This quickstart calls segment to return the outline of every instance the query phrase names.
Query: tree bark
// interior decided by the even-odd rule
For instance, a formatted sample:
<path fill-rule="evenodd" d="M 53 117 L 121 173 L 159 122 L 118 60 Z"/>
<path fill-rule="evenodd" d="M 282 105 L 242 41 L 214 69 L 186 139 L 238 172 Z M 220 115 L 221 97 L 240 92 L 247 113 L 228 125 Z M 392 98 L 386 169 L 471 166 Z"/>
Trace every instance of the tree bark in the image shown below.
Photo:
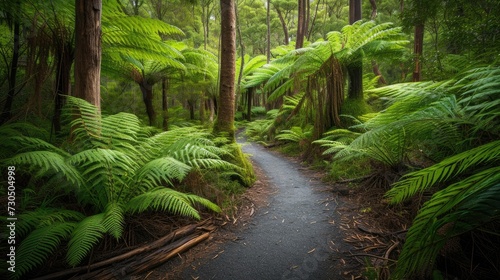
<path fill-rule="evenodd" d="M 347 65 L 347 70 L 349 78 L 349 82 L 348 98 L 353 99 L 359 99 L 363 98 L 363 72 L 362 57 L 358 57 L 349 65 Z M 350 25 L 361 19 L 361 0 L 350 0 L 349 5 L 349 19 Z"/>
<path fill-rule="evenodd" d="M 267 63 L 271 62 L 270 61 L 271 55 L 270 47 L 271 49 L 271 44 L 270 40 L 271 40 L 270 21 L 270 0 L 267 0 L 266 15 L 267 34 L 266 39 L 267 46 L 266 47 L 266 53 Z"/>
<path fill-rule="evenodd" d="M 288 28 L 286 24 L 285 20 L 281 11 L 279 8 L 276 8 L 277 13 L 283 29 L 284 35 L 284 45 L 288 45 L 289 43 L 289 35 Z"/>
<path fill-rule="evenodd" d="M 349 0 L 349 24 L 351 24 L 351 25 L 362 18 L 361 13 L 361 0 Z"/>
<path fill-rule="evenodd" d="M 297 25 L 296 44 L 295 48 L 298 49 L 303 47 L 305 34 L 306 30 L 306 12 L 307 8 L 306 1 L 308 0 L 298 0 L 298 16 Z"/>
<path fill-rule="evenodd" d="M 417 82 L 421 80 L 421 59 L 423 52 L 423 45 L 424 29 L 424 25 L 425 24 L 421 23 L 415 25 L 414 40 L 414 54 L 415 68 L 413 74 L 413 82 Z"/>
<path fill-rule="evenodd" d="M 101 18 L 102 0 L 76 0 L 75 7 L 76 18 L 75 19 L 75 31 L 76 37 L 75 46 L 75 96 L 83 99 L 94 105 L 100 110 L 100 83 L 101 49 Z"/>
<path fill-rule="evenodd" d="M 371 19 L 374 20 L 375 20 L 375 19 L 377 15 L 377 8 L 376 1 L 374 0 L 370 0 L 371 8 L 372 6 Z"/>
<path fill-rule="evenodd" d="M 221 52 L 219 94 L 217 120 L 214 126 L 214 133 L 225 133 L 230 140 L 234 142 L 235 136 L 234 137 L 235 91 L 235 70 L 236 48 L 235 15 L 235 5 L 234 0 L 220 0 L 221 16 Z"/>

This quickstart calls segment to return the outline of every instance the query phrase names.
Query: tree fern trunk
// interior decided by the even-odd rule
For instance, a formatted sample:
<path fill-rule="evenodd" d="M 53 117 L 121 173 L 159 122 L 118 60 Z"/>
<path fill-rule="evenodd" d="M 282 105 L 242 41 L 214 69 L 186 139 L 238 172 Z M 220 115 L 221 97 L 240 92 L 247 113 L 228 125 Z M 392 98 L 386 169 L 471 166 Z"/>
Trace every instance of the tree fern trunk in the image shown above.
<path fill-rule="evenodd" d="M 64 105 L 66 99 L 65 95 L 70 95 L 71 81 L 71 68 L 73 63 L 74 55 L 73 47 L 71 42 L 62 42 L 57 51 L 56 58 L 57 67 L 56 70 L 56 85 L 55 100 L 53 122 L 54 131 L 58 134 L 61 130 L 61 112 Z"/>
<path fill-rule="evenodd" d="M 146 112 L 148 116 L 149 122 L 150 127 L 154 124 L 156 115 L 153 104 L 153 95 L 152 86 L 150 85 L 145 81 L 143 81 L 143 82 L 139 84 L 143 97 L 143 101 L 145 105 L 146 109 Z"/>

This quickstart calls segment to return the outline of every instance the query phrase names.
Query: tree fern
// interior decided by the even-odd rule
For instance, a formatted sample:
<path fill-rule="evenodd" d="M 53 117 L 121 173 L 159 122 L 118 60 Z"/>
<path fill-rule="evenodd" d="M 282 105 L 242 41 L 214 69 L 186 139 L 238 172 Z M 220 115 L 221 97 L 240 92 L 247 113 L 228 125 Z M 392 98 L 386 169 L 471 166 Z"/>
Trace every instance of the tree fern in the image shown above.
<path fill-rule="evenodd" d="M 40 179 L 36 190 L 48 190 L 53 195 L 52 199 L 38 205 L 24 205 L 24 208 L 41 207 L 22 213 L 18 226 L 20 236 L 26 236 L 21 243 L 19 250 L 26 262 L 21 264 L 19 277 L 42 263 L 57 249 L 61 242 L 69 240 L 66 261 L 73 266 L 79 264 L 88 254 L 93 246 L 107 234 L 119 239 L 122 235 L 125 224 L 123 216 L 148 210 L 163 211 L 195 218 L 199 218 L 199 214 L 194 206 L 199 204 L 213 211 L 220 211 L 219 207 L 204 198 L 167 189 L 163 186 L 174 187 L 184 179 L 192 168 L 230 170 L 240 171 L 236 166 L 222 159 L 230 156 L 229 150 L 214 140 L 206 130 L 195 128 L 180 128 L 175 131 L 159 133 L 143 127 L 136 116 L 124 113 L 103 117 L 92 104 L 69 96 L 65 112 L 73 134 L 71 141 L 67 142 L 64 150 L 35 137 L 28 137 L 24 131 L 9 130 L 18 143 L 11 142 L 12 147 L 24 146 L 23 150 L 2 161 L 1 165 L 16 165 L 34 173 L 34 177 Z M 78 212 L 50 207 L 54 204 L 60 205 L 59 195 L 73 198 L 81 209 L 87 209 L 88 217 Z M 39 244 L 34 241 L 37 237 L 41 240 Z M 30 247 L 35 253 L 29 256 Z"/>

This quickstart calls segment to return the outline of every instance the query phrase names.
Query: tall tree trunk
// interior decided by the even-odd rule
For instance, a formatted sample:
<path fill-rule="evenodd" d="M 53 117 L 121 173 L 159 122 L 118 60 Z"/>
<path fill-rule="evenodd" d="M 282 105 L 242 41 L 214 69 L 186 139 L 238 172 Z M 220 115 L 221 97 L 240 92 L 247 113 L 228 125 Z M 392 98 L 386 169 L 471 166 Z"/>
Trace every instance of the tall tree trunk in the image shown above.
<path fill-rule="evenodd" d="M 424 25 L 425 24 L 421 23 L 415 25 L 414 40 L 414 54 L 415 68 L 413 74 L 413 82 L 417 82 L 421 80 L 421 59 L 423 52 L 423 45 L 424 29 Z"/>
<path fill-rule="evenodd" d="M 234 141 L 235 137 L 234 133 L 235 95 L 235 66 L 236 50 L 235 13 L 235 5 L 234 0 L 220 0 L 221 16 L 221 54 L 219 94 L 217 120 L 214 126 L 214 133 L 226 133 L 229 139 Z"/>
<path fill-rule="evenodd" d="M 363 98 L 363 73 L 362 56 L 354 60 L 351 64 L 347 65 L 347 70 L 349 78 L 349 83 L 348 98 L 353 99 L 359 99 Z M 350 0 L 349 5 L 349 19 L 350 25 L 357 21 L 361 19 L 361 0 Z"/>
<path fill-rule="evenodd" d="M 377 8 L 376 1 L 374 0 L 370 0 L 371 8 L 372 6 L 371 19 L 374 20 L 375 20 L 375 19 L 377 15 Z"/>
<path fill-rule="evenodd" d="M 243 74 L 243 72 L 245 64 L 245 46 L 243 42 L 240 25 L 239 19 L 239 15 L 237 5 L 235 5 L 235 13 L 236 21 L 237 33 L 238 41 L 240 49 L 240 56 L 241 60 L 239 70 L 236 87 L 235 89 L 236 93 L 236 104 L 240 104 L 240 96 L 241 98 L 240 86 Z"/>
<path fill-rule="evenodd" d="M 270 0 L 267 0 L 266 11 L 266 18 L 267 32 L 266 41 L 267 45 L 266 48 L 266 53 L 267 63 L 271 62 L 270 61 L 271 56 L 271 52 L 270 47 L 271 49 L 271 44 L 270 40 L 271 40 L 270 21 Z"/>
<path fill-rule="evenodd" d="M 298 0 L 298 16 L 297 25 L 296 44 L 295 48 L 298 49 L 303 47 L 304 40 L 306 29 L 306 12 L 307 8 L 306 1 L 308 0 Z"/>
<path fill-rule="evenodd" d="M 16 79 L 18 66 L 20 43 L 20 25 L 17 19 L 14 19 L 14 33 L 13 52 L 12 57 L 8 79 L 8 89 L 7 96 L 2 113 L 0 117 L 0 124 L 7 122 L 12 116 L 12 106 L 16 89 Z"/>
<path fill-rule="evenodd" d="M 312 33 L 313 33 L 314 25 L 316 21 L 317 16 L 320 4 L 321 4 L 321 0 L 318 0 L 316 4 L 315 12 L 311 22 L 310 27 L 307 32 L 307 38 L 309 41 Z M 309 20 L 308 21 L 309 23 Z"/>
<path fill-rule="evenodd" d="M 252 88 L 248 89 L 247 92 L 247 109 L 246 120 L 250 122 L 251 120 L 251 116 L 252 102 L 255 89 L 253 86 Z"/>
<path fill-rule="evenodd" d="M 162 126 L 164 131 L 167 131 L 168 129 L 168 99 L 167 92 L 169 85 L 168 80 L 167 78 L 163 78 L 162 81 L 162 109 L 163 113 L 162 115 L 163 117 L 163 121 Z"/>
<path fill-rule="evenodd" d="M 206 120 L 206 112 L 205 91 L 201 91 L 199 107 L 199 116 L 201 124 L 204 124 Z"/>
<path fill-rule="evenodd" d="M 144 81 L 140 83 L 139 82 L 140 87 L 143 97 L 143 101 L 145 105 L 146 109 L 146 112 L 148 116 L 149 124 L 151 126 L 153 126 L 155 121 L 156 115 L 153 104 L 153 87 L 145 81 Z"/>
<path fill-rule="evenodd" d="M 373 60 L 371 61 L 373 73 L 377 76 L 379 77 L 378 83 L 382 85 L 388 84 L 387 83 L 380 70 L 377 62 L 375 61 L 377 60 Z M 370 0 L 371 7 L 372 9 L 371 16 L 371 20 L 375 20 L 377 15 L 377 8 L 376 1 L 374 0 Z"/>
<path fill-rule="evenodd" d="M 59 46 L 57 52 L 56 57 L 56 61 L 57 65 L 56 72 L 55 100 L 53 122 L 54 131 L 58 134 L 61 130 L 61 112 L 66 100 L 66 95 L 70 95 L 71 83 L 71 68 L 73 63 L 74 55 L 74 50 L 71 42 L 61 42 L 61 46 Z"/>
<path fill-rule="evenodd" d="M 281 24 L 283 29 L 284 35 L 284 45 L 288 45 L 289 43 L 289 35 L 288 28 L 286 24 L 285 20 L 281 11 L 279 8 L 276 8 L 277 13 Z"/>
<path fill-rule="evenodd" d="M 75 19 L 75 32 L 76 36 L 75 47 L 75 96 L 83 99 L 94 105 L 100 110 L 100 83 L 101 49 L 101 18 L 102 0 L 76 0 L 75 9 L 76 16 Z"/>
<path fill-rule="evenodd" d="M 362 18 L 361 13 L 361 0 L 349 0 L 349 24 L 351 24 L 351 25 Z"/>

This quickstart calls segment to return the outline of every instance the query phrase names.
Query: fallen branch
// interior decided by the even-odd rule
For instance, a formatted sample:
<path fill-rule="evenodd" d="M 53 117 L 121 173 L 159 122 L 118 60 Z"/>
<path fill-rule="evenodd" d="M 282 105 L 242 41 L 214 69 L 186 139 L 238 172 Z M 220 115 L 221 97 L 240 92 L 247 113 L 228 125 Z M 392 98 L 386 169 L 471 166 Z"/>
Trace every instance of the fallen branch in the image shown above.
<path fill-rule="evenodd" d="M 82 275 L 75 279 L 82 280 L 96 279 L 103 280 L 123 279 L 126 275 L 139 274 L 162 264 L 177 255 L 187 250 L 205 240 L 209 237 L 210 232 L 206 232 L 198 236 L 194 234 L 167 245 L 153 252 L 142 258 L 138 259 L 125 261 L 121 263 Z"/>
<path fill-rule="evenodd" d="M 75 275 L 84 272 L 89 272 L 105 266 L 119 262 L 127 259 L 139 254 L 147 252 L 161 247 L 168 243 L 176 240 L 184 236 L 194 233 L 196 229 L 205 225 L 209 220 L 205 220 L 197 224 L 188 225 L 181 228 L 151 243 L 118 256 L 96 263 L 87 266 L 83 266 L 70 269 L 54 273 L 37 278 L 32 280 L 43 280 L 56 279 L 71 275 Z"/>

